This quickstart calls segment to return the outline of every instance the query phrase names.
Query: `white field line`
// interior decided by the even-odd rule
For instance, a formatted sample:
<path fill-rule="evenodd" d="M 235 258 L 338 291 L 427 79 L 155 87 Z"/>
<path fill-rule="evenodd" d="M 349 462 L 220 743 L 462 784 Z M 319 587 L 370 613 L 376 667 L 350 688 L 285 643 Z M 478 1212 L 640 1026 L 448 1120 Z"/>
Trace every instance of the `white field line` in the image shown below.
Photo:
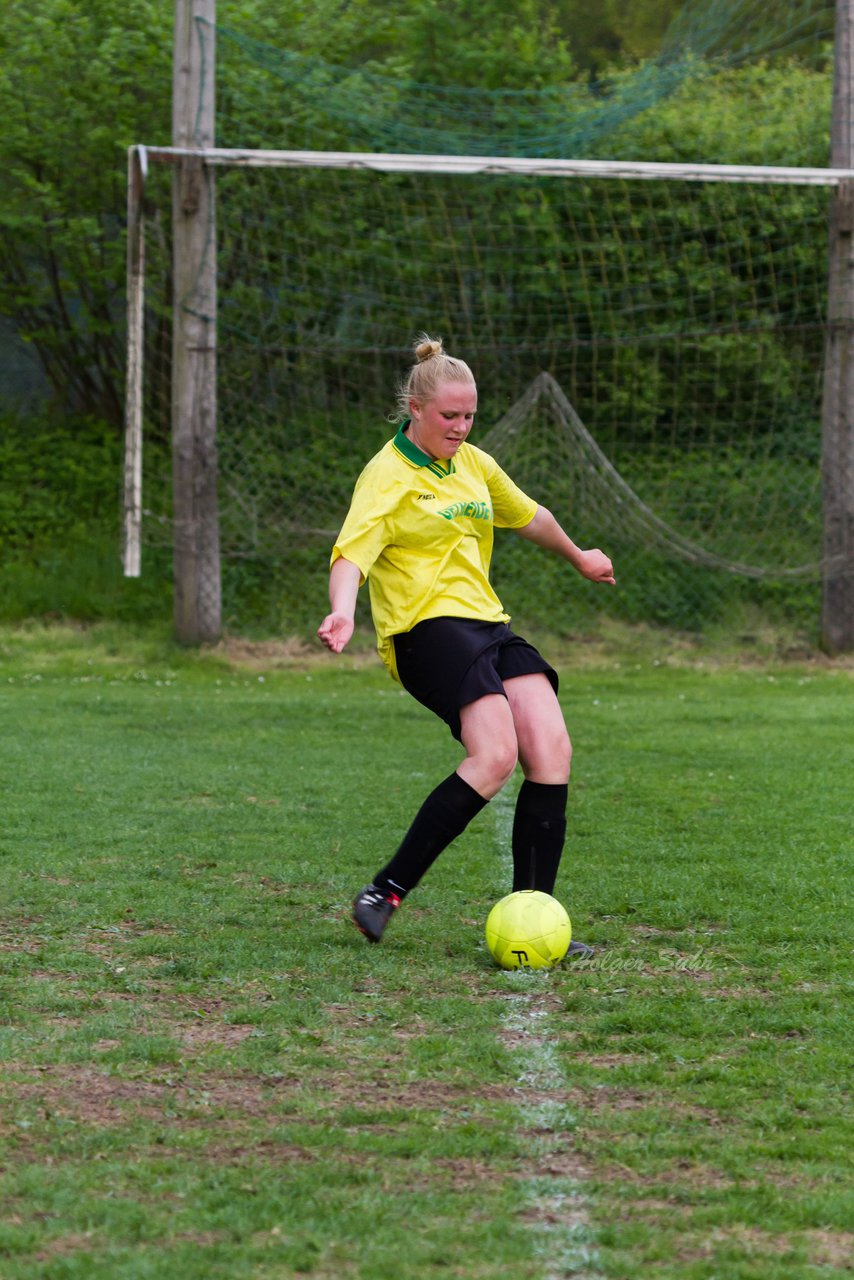
<path fill-rule="evenodd" d="M 536 1251 L 543 1264 L 542 1280 L 600 1280 L 595 1239 L 583 1183 L 586 1171 L 574 1143 L 575 1117 L 567 1102 L 569 1086 L 556 1045 L 550 1006 L 551 971 L 518 971 L 507 972 L 507 1009 L 502 1017 L 501 1040 L 518 1057 L 517 1095 L 519 1099 L 519 1130 L 529 1154 L 531 1167 L 537 1170 L 522 1181 L 524 1216 L 536 1234 Z M 500 793 L 491 802 L 498 841 L 509 864 L 514 800 Z"/>

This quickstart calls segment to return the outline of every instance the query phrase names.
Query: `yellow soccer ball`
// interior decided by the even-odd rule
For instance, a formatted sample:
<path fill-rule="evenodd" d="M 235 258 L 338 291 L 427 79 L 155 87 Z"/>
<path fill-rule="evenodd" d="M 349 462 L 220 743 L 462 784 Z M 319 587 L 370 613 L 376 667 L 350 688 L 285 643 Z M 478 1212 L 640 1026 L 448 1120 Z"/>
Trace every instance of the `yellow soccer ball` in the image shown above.
<path fill-rule="evenodd" d="M 486 943 L 493 958 L 503 969 L 553 967 L 566 955 L 572 936 L 570 919 L 565 909 L 557 899 L 541 891 L 525 890 L 509 894 L 496 903 L 490 911 L 486 924 Z"/>

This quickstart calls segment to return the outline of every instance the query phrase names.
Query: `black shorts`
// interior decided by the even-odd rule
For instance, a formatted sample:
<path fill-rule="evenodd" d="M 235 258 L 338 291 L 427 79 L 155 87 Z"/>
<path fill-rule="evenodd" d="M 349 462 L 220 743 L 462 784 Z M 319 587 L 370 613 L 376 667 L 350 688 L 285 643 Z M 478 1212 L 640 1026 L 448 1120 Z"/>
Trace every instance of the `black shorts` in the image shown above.
<path fill-rule="evenodd" d="M 503 681 L 518 676 L 542 672 L 547 676 L 556 694 L 558 690 L 558 675 L 530 643 L 513 633 L 508 625 L 454 617 L 441 617 L 423 621 L 410 630 L 393 636 L 398 675 L 403 686 L 409 693 L 447 723 L 454 738 L 461 740 L 460 708 L 488 694 L 505 694 Z"/>

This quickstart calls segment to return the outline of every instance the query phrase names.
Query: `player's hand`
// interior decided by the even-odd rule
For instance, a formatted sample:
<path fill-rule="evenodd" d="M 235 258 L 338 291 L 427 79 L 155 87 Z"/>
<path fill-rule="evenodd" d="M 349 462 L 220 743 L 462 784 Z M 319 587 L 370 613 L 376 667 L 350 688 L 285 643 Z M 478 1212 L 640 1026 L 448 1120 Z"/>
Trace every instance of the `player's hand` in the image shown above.
<path fill-rule="evenodd" d="M 339 612 L 331 612 L 323 621 L 318 629 L 317 634 L 325 646 L 334 653 L 340 653 L 349 641 L 354 631 L 354 619 L 350 615 Z"/>
<path fill-rule="evenodd" d="M 594 582 L 616 584 L 611 559 L 598 548 L 591 550 L 583 551 L 577 567 L 582 576 Z"/>

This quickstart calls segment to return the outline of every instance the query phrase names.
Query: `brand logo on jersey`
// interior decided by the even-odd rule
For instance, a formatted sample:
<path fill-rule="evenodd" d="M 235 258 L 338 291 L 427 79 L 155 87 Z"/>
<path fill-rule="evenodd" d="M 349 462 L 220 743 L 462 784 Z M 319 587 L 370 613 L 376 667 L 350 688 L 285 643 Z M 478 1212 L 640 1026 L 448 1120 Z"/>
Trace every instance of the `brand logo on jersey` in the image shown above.
<path fill-rule="evenodd" d="M 471 501 L 469 502 L 457 502 L 441 510 L 437 514 L 449 521 L 459 516 L 480 520 L 491 520 L 492 512 L 488 503 Z"/>
<path fill-rule="evenodd" d="M 436 500 L 436 495 L 432 493 L 424 492 L 418 494 L 417 497 L 418 500 Z"/>

